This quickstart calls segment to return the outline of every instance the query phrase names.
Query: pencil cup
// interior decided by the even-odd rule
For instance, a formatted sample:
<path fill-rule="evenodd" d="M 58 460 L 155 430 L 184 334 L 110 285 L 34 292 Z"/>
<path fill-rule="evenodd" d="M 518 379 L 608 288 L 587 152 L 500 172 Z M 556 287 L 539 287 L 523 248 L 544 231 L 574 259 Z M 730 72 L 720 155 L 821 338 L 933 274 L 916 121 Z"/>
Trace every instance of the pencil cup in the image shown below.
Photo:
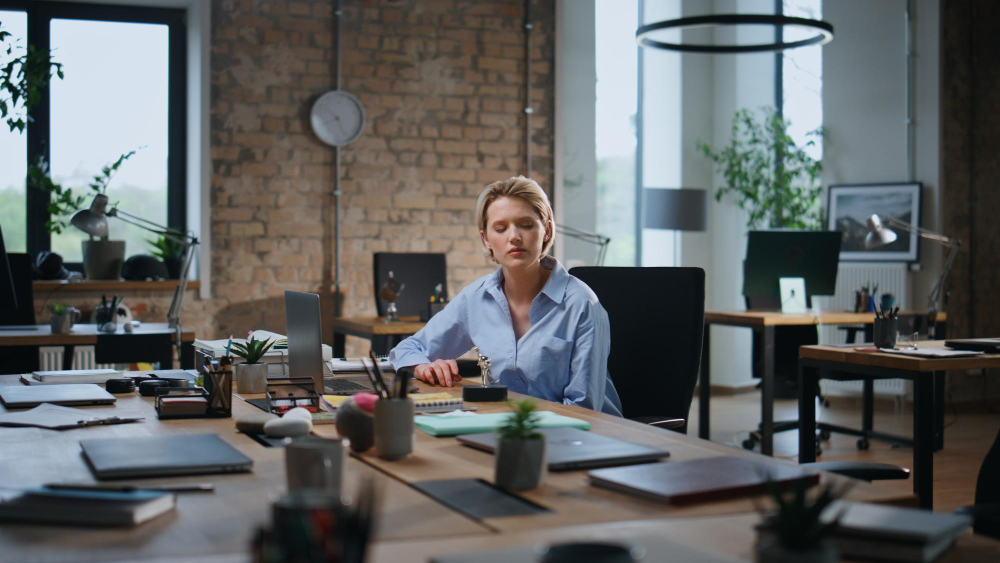
<path fill-rule="evenodd" d="M 375 402 L 374 409 L 374 437 L 376 453 L 378 457 L 388 460 L 397 460 L 409 455 L 413 449 L 414 417 L 414 406 L 411 399 L 381 399 Z"/>
<path fill-rule="evenodd" d="M 893 319 L 876 317 L 874 320 L 873 333 L 874 344 L 876 348 L 883 348 L 890 349 L 895 348 L 897 329 L 897 323 L 898 319 L 892 318 Z"/>
<path fill-rule="evenodd" d="M 337 439 L 306 438 L 292 441 L 285 446 L 286 478 L 289 492 L 307 490 L 321 490 L 332 495 L 340 494 L 346 454 L 342 441 Z"/>

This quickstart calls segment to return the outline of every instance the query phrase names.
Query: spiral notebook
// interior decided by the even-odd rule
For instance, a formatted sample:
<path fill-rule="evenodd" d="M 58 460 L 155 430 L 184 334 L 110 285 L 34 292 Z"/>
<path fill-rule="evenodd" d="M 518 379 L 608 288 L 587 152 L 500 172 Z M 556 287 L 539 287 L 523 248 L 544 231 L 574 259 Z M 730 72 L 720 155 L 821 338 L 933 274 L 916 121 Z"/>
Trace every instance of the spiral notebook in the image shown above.
<path fill-rule="evenodd" d="M 414 401 L 415 413 L 442 412 L 448 412 L 465 408 L 463 399 L 444 392 L 438 393 L 418 393 L 407 395 Z M 322 405 L 325 410 L 334 411 L 350 398 L 350 396 L 332 395 L 323 395 Z"/>

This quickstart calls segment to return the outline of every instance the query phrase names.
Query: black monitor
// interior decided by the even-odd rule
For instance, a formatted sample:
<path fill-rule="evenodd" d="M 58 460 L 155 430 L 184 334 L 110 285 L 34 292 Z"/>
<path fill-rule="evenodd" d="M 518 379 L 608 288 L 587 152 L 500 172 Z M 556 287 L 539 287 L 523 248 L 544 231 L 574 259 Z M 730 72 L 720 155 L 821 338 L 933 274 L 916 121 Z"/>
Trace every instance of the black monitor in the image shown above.
<path fill-rule="evenodd" d="M 18 306 L 16 293 L 14 289 L 14 285 L 2 232 L 2 226 L 0 226 L 0 310 L 5 311 L 12 311 L 17 310 Z"/>
<path fill-rule="evenodd" d="M 0 326 L 19 325 L 35 325 L 35 319 L 32 280 L 32 268 L 30 259 L 27 254 L 7 254 L 1 229 L 0 231 Z"/>
<path fill-rule="evenodd" d="M 780 308 L 779 279 L 783 277 L 804 277 L 807 296 L 810 300 L 813 295 L 833 295 L 835 291 L 842 234 L 838 231 L 770 230 L 766 231 L 750 231 L 744 267 L 744 295 L 750 308 Z"/>

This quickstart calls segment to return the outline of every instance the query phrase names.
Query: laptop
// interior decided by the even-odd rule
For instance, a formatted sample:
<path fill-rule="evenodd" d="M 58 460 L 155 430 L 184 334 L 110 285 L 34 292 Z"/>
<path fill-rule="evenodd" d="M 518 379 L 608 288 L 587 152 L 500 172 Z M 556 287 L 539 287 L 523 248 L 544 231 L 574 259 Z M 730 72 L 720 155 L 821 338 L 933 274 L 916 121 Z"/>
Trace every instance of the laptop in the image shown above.
<path fill-rule="evenodd" d="M 989 354 L 995 354 L 1000 353 L 1000 338 L 981 338 L 977 339 L 957 339 L 945 341 L 945 346 L 956 350 L 977 351 Z"/>
<path fill-rule="evenodd" d="M 66 406 L 104 405 L 116 403 L 116 397 L 96 384 L 59 384 L 61 385 L 9 386 L 0 387 L 0 399 L 7 408 L 26 408 L 35 407 L 44 403 Z"/>
<path fill-rule="evenodd" d="M 547 461 L 550 470 L 559 471 L 645 463 L 653 462 L 667 457 L 670 453 L 659 449 L 635 444 L 569 427 L 541 429 L 538 431 L 545 436 Z M 471 447 L 493 453 L 496 447 L 497 439 L 494 433 L 460 435 L 457 438 L 459 442 Z"/>
<path fill-rule="evenodd" d="M 84 457 L 98 479 L 110 479 L 243 472 L 250 471 L 254 462 L 214 434 L 192 435 L 153 435 L 131 438 L 123 437 L 79 440 Z"/>
<path fill-rule="evenodd" d="M 342 395 L 351 395 L 362 392 L 375 392 L 367 376 L 347 376 L 333 377 L 324 381 L 324 365 L 322 357 L 322 334 L 320 300 L 318 294 L 286 291 L 285 296 L 289 365 L 289 375 L 293 377 L 310 377 L 314 382 L 316 390 L 323 390 L 325 394 Z"/>

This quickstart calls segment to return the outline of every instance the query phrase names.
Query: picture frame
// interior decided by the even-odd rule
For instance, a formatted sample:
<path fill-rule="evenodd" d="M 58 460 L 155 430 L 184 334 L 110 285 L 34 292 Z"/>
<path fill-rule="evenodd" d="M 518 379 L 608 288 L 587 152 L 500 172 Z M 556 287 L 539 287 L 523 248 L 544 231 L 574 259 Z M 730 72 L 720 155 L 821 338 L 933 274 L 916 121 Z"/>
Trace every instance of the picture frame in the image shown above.
<path fill-rule="evenodd" d="M 828 189 L 827 226 L 829 230 L 842 232 L 843 236 L 840 254 L 840 261 L 915 262 L 919 260 L 919 237 L 916 233 L 896 232 L 899 236 L 895 242 L 880 248 L 866 249 L 864 243 L 868 233 L 867 218 L 872 214 L 877 214 L 881 217 L 892 217 L 916 227 L 920 226 L 922 183 L 884 183 L 831 185 Z"/>

